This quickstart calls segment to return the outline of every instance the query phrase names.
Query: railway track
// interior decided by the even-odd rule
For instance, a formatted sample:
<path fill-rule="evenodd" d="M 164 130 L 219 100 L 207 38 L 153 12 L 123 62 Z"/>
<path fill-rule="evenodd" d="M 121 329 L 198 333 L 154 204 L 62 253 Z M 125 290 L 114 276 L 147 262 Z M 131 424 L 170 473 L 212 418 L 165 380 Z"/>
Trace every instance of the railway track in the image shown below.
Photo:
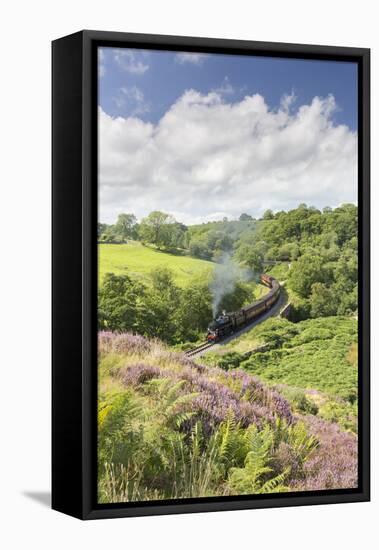
<path fill-rule="evenodd" d="M 214 342 L 204 342 L 196 347 L 189 350 L 184 353 L 188 357 L 193 357 L 200 356 L 210 348 L 215 346 L 216 350 L 221 345 L 227 344 L 232 340 L 237 337 L 249 330 L 253 327 L 267 319 L 269 317 L 276 315 L 280 315 L 284 304 L 283 303 L 283 294 L 281 293 L 277 302 L 271 306 L 271 308 L 262 315 L 260 315 L 251 322 L 241 327 L 227 337 L 220 341 Z"/>
<path fill-rule="evenodd" d="M 194 357 L 201 354 L 202 353 L 215 345 L 215 342 L 205 342 L 200 345 L 185 352 L 186 357 Z"/>

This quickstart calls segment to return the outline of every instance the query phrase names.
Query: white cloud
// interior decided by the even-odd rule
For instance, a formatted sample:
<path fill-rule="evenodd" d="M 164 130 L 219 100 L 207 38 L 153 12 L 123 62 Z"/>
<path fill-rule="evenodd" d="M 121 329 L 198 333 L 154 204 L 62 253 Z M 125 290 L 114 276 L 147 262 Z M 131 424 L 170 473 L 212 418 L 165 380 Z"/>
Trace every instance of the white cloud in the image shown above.
<path fill-rule="evenodd" d="M 291 94 L 284 94 L 281 98 L 280 105 L 281 109 L 287 113 L 288 113 L 296 101 L 297 98 L 295 94 L 294 90 L 292 90 Z"/>
<path fill-rule="evenodd" d="M 186 223 L 237 216 L 243 211 L 259 216 L 265 209 L 289 209 L 302 202 L 321 208 L 326 205 L 335 206 L 343 202 L 357 202 L 357 135 L 344 125 L 337 125 L 332 121 L 336 105 L 333 95 L 326 98 L 315 97 L 310 104 L 289 108 L 291 101 L 283 100 L 279 109 L 270 110 L 262 96 L 255 94 L 235 103 L 224 102 L 221 94 L 214 92 L 205 95 L 189 89 L 176 101 L 156 125 L 135 118 L 112 118 L 99 109 L 100 147 L 100 220 L 112 222 L 120 211 L 133 212 L 140 218 L 155 208 L 172 213 L 177 219 Z"/>
<path fill-rule="evenodd" d="M 113 49 L 114 55 L 114 59 L 115 61 L 121 69 L 129 73 L 142 75 L 149 69 L 149 65 L 144 61 L 144 57 L 142 53 L 136 52 L 132 50 L 124 49 Z"/>
<path fill-rule="evenodd" d="M 220 95 L 231 95 L 235 93 L 235 90 L 230 81 L 228 77 L 229 76 L 225 76 L 221 86 L 212 90 L 216 93 Z"/>
<path fill-rule="evenodd" d="M 146 113 L 150 111 L 151 107 L 150 103 L 145 100 L 144 94 L 142 90 L 136 86 L 129 87 L 121 87 L 116 95 L 112 98 L 114 102 L 119 109 L 126 106 L 131 116 L 141 115 Z"/>
<path fill-rule="evenodd" d="M 175 59 L 177 63 L 181 64 L 185 64 L 187 63 L 195 65 L 202 65 L 205 60 L 208 56 L 206 54 L 196 53 L 185 52 L 181 52 L 177 54 L 176 53 Z"/>

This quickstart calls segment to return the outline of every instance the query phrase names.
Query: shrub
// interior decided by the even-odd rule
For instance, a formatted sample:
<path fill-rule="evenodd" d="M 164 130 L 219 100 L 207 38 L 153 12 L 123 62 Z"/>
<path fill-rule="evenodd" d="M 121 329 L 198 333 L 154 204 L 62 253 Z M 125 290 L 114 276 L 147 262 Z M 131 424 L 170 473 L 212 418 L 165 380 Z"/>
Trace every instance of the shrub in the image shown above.
<path fill-rule="evenodd" d="M 308 416 L 306 420 L 309 431 L 317 437 L 319 444 L 317 450 L 304 465 L 304 478 L 300 480 L 293 480 L 289 483 L 294 489 L 303 490 L 314 490 L 344 488 L 353 488 L 357 487 L 357 469 L 358 465 L 357 456 L 358 450 L 357 437 L 353 434 L 341 431 L 337 424 L 327 422 L 324 420 L 314 416 Z"/>
<path fill-rule="evenodd" d="M 222 369 L 227 371 L 231 369 L 238 368 L 242 360 L 244 360 L 244 356 L 241 354 L 237 352 L 229 352 L 221 355 L 220 358 L 217 363 L 217 366 Z"/>
<path fill-rule="evenodd" d="M 312 400 L 308 398 L 306 394 L 303 390 L 282 385 L 278 388 L 285 397 L 291 404 L 295 412 L 298 412 L 304 414 L 311 414 L 316 415 L 319 409 L 317 405 Z"/>
<path fill-rule="evenodd" d="M 99 352 L 104 354 L 113 353 L 123 354 L 132 353 L 144 353 L 148 352 L 152 349 L 153 343 L 152 341 L 140 335 L 127 332 L 121 333 L 117 333 L 109 331 L 100 331 L 98 334 L 98 348 Z"/>

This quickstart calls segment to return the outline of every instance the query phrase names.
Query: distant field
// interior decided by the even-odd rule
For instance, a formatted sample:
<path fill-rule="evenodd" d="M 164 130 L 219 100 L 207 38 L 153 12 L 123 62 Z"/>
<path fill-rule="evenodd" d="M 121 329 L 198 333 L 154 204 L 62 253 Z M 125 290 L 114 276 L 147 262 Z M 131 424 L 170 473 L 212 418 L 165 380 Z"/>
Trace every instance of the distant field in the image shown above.
<path fill-rule="evenodd" d="M 128 273 L 134 275 L 147 279 L 150 271 L 158 267 L 166 267 L 172 270 L 176 282 L 179 286 L 184 287 L 192 280 L 201 276 L 207 277 L 213 269 L 214 263 L 207 261 L 186 256 L 179 256 L 170 254 L 147 247 L 142 246 L 139 242 L 130 241 L 128 244 L 119 245 L 115 244 L 102 244 L 98 245 L 99 257 L 99 278 L 101 282 L 105 274 L 109 272 L 116 274 Z"/>

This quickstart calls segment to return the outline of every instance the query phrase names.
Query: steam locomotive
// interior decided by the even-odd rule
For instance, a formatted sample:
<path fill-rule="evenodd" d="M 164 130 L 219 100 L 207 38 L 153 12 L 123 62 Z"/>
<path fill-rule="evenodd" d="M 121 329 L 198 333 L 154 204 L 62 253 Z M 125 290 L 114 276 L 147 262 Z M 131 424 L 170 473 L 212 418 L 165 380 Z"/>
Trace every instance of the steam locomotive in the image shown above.
<path fill-rule="evenodd" d="M 224 312 L 213 320 L 208 327 L 207 334 L 207 341 L 211 342 L 217 341 L 234 332 L 244 325 L 250 322 L 261 314 L 269 309 L 278 300 L 280 293 L 280 286 L 277 280 L 266 274 L 260 274 L 260 282 L 269 287 L 270 291 L 262 298 L 246 306 L 235 312 L 228 313 Z"/>

